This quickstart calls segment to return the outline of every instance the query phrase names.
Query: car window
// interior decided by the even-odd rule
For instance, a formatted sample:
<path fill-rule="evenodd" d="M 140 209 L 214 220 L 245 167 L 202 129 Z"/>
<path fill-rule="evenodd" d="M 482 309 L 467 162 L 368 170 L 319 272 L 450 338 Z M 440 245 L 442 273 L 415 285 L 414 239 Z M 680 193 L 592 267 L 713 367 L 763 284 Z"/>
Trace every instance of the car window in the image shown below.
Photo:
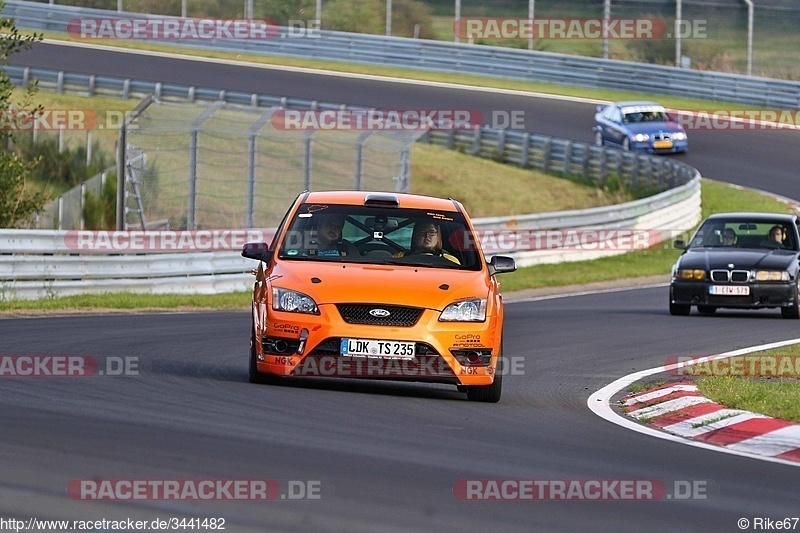
<path fill-rule="evenodd" d="M 463 215 L 459 213 L 419 209 L 383 208 L 326 204 L 303 204 L 299 208 L 280 239 L 279 258 L 289 260 L 354 262 L 380 264 L 400 264 L 426 267 L 480 270 L 483 264 L 475 236 L 469 228 Z M 419 231 L 435 232 L 435 238 L 431 237 L 431 242 L 435 243 L 430 254 L 412 250 L 415 229 Z M 336 219 L 341 229 L 340 239 L 334 243 L 325 240 L 320 234 L 321 223 L 332 218 Z"/>
<path fill-rule="evenodd" d="M 698 230 L 690 243 L 689 247 L 728 247 L 751 248 L 770 248 L 798 250 L 795 233 L 790 224 L 785 224 L 781 221 L 732 219 L 728 220 L 722 219 L 706 221 Z M 784 237 L 780 242 L 770 239 L 770 230 L 776 226 L 781 227 Z"/>

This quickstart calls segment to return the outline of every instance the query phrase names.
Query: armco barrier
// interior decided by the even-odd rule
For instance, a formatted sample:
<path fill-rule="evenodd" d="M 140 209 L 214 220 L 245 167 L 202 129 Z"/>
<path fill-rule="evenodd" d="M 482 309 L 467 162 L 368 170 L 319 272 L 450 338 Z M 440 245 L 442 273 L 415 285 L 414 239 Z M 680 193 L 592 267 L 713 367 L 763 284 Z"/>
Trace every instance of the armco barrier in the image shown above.
<path fill-rule="evenodd" d="M 130 249 L 131 232 L 104 234 L 105 240 L 97 239 L 99 233 L 38 230 L 0 230 L 0 300 L 45 298 L 75 294 L 129 291 L 143 293 L 212 293 L 250 290 L 253 280 L 250 272 L 256 263 L 240 256 L 238 246 L 247 239 L 270 240 L 271 230 L 241 230 L 236 238 L 226 238 L 225 243 L 230 244 L 226 250 L 152 253 L 142 253 L 142 247 Z M 575 261 L 625 253 L 631 249 L 619 246 L 618 234 L 625 231 L 627 242 L 635 231 L 647 236 L 646 246 L 664 245 L 674 233 L 687 230 L 700 220 L 700 180 L 699 175 L 688 183 L 646 199 L 619 205 L 570 212 L 548 213 L 515 217 L 493 217 L 473 220 L 476 228 L 482 235 L 487 256 L 502 253 L 516 258 L 520 266 L 566 261 Z M 578 246 L 532 249 L 529 238 L 506 247 L 495 237 L 530 232 L 562 232 L 571 230 L 592 232 L 601 238 Z M 107 249 L 83 249 L 79 244 L 81 236 L 95 243 L 124 242 L 109 253 Z M 199 243 L 198 232 L 177 232 L 192 235 L 188 242 Z M 181 243 L 182 235 L 170 235 L 170 242 Z M 207 236 L 204 242 L 215 242 Z M 143 237 L 139 242 L 149 242 Z"/>
<path fill-rule="evenodd" d="M 432 71 L 496 77 L 607 89 L 628 90 L 693 98 L 742 103 L 772 108 L 800 109 L 800 82 L 780 80 L 629 62 L 507 48 L 328 31 L 320 31 L 313 36 L 291 37 L 287 28 L 281 28 L 277 38 L 245 40 L 199 40 L 172 42 L 179 45 L 242 53 L 264 54 L 403 67 Z M 18 27 L 65 32 L 70 21 L 81 17 L 140 18 L 153 17 L 146 15 L 12 0 L 8 0 L 3 15 L 15 17 Z"/>

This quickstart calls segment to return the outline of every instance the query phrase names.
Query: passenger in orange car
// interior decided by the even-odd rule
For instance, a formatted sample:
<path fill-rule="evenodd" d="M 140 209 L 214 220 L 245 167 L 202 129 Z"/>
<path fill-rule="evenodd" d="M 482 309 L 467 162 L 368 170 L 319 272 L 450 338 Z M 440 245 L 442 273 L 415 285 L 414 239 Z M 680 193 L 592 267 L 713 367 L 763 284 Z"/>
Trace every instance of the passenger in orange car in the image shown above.
<path fill-rule="evenodd" d="M 348 240 L 344 239 L 342 233 L 345 221 L 344 215 L 319 214 L 314 217 L 319 219 L 316 226 L 317 242 L 318 246 L 314 255 L 325 257 L 348 256 L 361 256 L 356 246 Z"/>
<path fill-rule="evenodd" d="M 422 222 L 416 224 L 412 233 L 411 250 L 397 253 L 394 257 L 402 257 L 412 255 L 431 255 L 444 258 L 456 264 L 461 264 L 457 258 L 443 250 L 442 243 L 441 229 L 438 225 L 432 222 Z"/>

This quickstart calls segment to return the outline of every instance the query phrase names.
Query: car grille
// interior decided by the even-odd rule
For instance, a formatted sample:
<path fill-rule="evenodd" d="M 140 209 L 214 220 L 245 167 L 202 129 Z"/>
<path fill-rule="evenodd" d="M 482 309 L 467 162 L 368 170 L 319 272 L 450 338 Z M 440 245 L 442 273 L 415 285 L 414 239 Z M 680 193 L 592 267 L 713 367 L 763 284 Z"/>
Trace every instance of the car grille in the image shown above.
<path fill-rule="evenodd" d="M 711 270 L 711 280 L 714 282 L 722 282 L 745 283 L 749 281 L 750 271 L 742 270 Z"/>
<path fill-rule="evenodd" d="M 656 141 L 670 140 L 671 139 L 670 134 L 662 131 L 657 132 L 659 133 L 653 135 L 653 139 Z"/>
<path fill-rule="evenodd" d="M 313 356 L 328 355 L 334 355 L 338 356 L 340 354 L 341 338 L 339 337 L 332 337 L 326 339 L 320 343 L 313 349 L 309 355 Z M 415 345 L 415 357 L 426 356 L 439 356 L 438 352 L 431 346 L 425 343 L 417 342 Z"/>
<path fill-rule="evenodd" d="M 375 304 L 337 304 L 336 306 L 344 321 L 350 324 L 389 326 L 410 327 L 416 324 L 423 312 L 422 308 L 395 306 L 390 306 Z M 375 316 L 369 312 L 374 310 L 381 310 L 389 313 L 387 316 Z"/>

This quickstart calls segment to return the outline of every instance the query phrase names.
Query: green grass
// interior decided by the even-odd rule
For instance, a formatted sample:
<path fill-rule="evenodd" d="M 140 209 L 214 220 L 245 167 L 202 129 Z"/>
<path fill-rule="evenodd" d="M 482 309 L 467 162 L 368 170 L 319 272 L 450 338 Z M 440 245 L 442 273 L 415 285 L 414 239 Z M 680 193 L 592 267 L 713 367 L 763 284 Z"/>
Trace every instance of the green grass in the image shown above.
<path fill-rule="evenodd" d="M 92 309 L 113 311 L 118 310 L 207 310 L 248 309 L 251 301 L 251 294 L 247 292 L 241 292 L 207 295 L 191 295 L 169 294 L 154 295 L 124 292 L 120 293 L 90 294 L 69 296 L 36 300 L 16 300 L 0 301 L 0 311 L 19 311 L 23 310 L 46 311 L 68 311 Z"/>
<path fill-rule="evenodd" d="M 699 379 L 697 383 L 698 389 L 702 394 L 718 403 L 730 408 L 746 410 L 786 420 L 800 422 L 800 382 L 793 380 L 779 380 L 765 381 L 750 379 L 730 377 L 708 377 Z"/>
<path fill-rule="evenodd" d="M 473 218 L 506 215 L 518 215 L 542 212 L 578 209 L 621 203 L 634 199 L 631 195 L 619 192 L 613 193 L 558 177 L 554 177 L 535 170 L 521 168 L 467 155 L 440 147 L 415 143 L 412 148 L 411 167 L 411 193 L 458 199 Z M 487 180 L 497 179 L 496 186 L 487 186 Z"/>

